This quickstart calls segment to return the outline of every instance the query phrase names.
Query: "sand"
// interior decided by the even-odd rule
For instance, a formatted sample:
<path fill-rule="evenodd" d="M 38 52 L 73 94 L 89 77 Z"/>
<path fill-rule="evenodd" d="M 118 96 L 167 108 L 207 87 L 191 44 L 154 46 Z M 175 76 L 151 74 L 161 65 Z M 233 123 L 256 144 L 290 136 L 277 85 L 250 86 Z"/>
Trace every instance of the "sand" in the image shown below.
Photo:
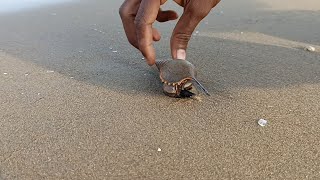
<path fill-rule="evenodd" d="M 200 100 L 173 99 L 163 95 L 157 72 L 146 65 L 140 54 L 127 43 L 118 14 L 118 8 L 121 2 L 115 1 L 83 1 L 0 15 L 0 179 L 174 179 L 320 179 L 320 125 L 319 121 L 320 113 L 320 23 L 319 0 L 308 0 L 305 6 L 299 2 L 283 3 L 261 0 L 223 1 L 196 29 L 200 32 L 193 37 L 188 50 L 188 59 L 195 64 L 199 71 L 198 78 L 211 93 L 211 97 L 201 96 Z M 169 58 L 169 38 L 175 22 L 156 25 L 162 33 L 162 41 L 155 44 L 158 58 Z M 259 126 L 257 122 L 261 118 L 269 121 L 265 127 Z M 305 51 L 304 46 L 316 46 L 316 52 Z M 165 9 L 178 7 L 169 2 Z"/>

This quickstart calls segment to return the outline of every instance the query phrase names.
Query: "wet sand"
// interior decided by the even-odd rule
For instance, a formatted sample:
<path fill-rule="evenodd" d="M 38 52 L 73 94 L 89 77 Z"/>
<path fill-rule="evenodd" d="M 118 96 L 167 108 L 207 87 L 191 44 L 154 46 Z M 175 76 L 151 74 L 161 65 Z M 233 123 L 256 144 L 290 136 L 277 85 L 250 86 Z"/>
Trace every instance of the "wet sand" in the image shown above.
<path fill-rule="evenodd" d="M 167 179 L 320 179 L 320 173 L 320 122 L 320 33 L 320 2 L 313 0 L 305 1 L 305 5 L 294 1 L 290 4 L 261 0 L 244 0 L 240 2 L 222 2 L 196 29 L 200 32 L 192 38 L 188 51 L 188 59 L 195 64 L 199 71 L 198 78 L 211 93 L 210 97 L 201 96 L 201 100 L 172 99 L 163 95 L 157 72 L 147 66 L 138 52 L 130 46 L 126 40 L 118 14 L 119 1 L 92 1 L 83 1 L 0 15 L 0 179 Z M 157 57 L 169 58 L 169 39 L 174 23 L 156 24 L 162 33 L 162 42 L 156 43 Z M 268 120 L 266 127 L 260 127 L 256 122 L 261 118 Z M 304 46 L 316 46 L 316 52 L 305 51 Z M 165 6 L 180 9 L 171 3 Z"/>

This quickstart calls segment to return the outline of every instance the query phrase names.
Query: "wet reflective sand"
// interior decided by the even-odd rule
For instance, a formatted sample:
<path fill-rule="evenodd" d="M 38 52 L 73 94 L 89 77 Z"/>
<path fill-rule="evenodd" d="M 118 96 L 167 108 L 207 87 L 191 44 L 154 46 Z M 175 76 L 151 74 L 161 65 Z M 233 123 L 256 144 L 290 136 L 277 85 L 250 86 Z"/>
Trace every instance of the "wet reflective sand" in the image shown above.
<path fill-rule="evenodd" d="M 5 13 L 16 12 L 20 11 L 29 10 L 33 8 L 39 8 L 45 6 L 59 4 L 73 1 L 71 0 L 1 0 L 0 3 L 0 13 Z"/>

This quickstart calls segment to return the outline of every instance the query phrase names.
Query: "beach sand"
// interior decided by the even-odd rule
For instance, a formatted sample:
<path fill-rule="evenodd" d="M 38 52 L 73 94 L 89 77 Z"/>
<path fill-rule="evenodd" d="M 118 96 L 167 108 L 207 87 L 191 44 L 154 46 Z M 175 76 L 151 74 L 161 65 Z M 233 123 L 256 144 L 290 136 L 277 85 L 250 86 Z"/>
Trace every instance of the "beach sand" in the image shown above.
<path fill-rule="evenodd" d="M 190 41 L 187 59 L 197 66 L 198 78 L 211 93 L 210 97 L 202 96 L 198 99 L 175 99 L 164 96 L 161 91 L 161 84 L 156 71 L 145 63 L 140 53 L 128 44 L 117 12 L 122 1 L 111 0 L 105 1 L 100 0 L 84 1 L 62 4 L 0 15 L 0 179 L 167 179 L 320 179 L 320 173 L 320 102 L 320 0 L 310 0 L 302 2 L 288 0 L 283 2 L 260 0 L 222 1 L 197 28 L 198 33 Z M 162 34 L 162 40 L 155 44 L 158 59 L 170 58 L 169 38 L 176 21 L 164 24 L 155 23 Z M 257 122 L 261 118 L 269 121 L 265 127 L 259 126 Z M 170 2 L 163 9 L 175 8 L 181 13 L 180 8 Z M 316 47 L 315 53 L 304 50 L 306 46 Z"/>

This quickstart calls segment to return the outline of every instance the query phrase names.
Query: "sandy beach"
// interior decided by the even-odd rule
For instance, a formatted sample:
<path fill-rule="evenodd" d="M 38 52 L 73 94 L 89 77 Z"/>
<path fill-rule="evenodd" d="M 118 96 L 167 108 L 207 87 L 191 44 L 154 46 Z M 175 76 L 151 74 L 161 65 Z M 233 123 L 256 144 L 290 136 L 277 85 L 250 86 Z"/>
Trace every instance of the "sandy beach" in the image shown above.
<path fill-rule="evenodd" d="M 127 42 L 117 10 L 123 1 L 111 0 L 80 0 L 72 2 L 62 3 L 16 11 L 0 13 L 0 180 L 75 179 L 139 180 L 164 179 L 297 179 L 320 179 L 320 15 L 320 0 L 293 1 L 259 0 L 223 1 L 200 23 L 190 43 L 186 58 L 198 68 L 198 78 L 211 94 L 210 98 L 202 95 L 197 99 L 174 99 L 163 95 L 157 72 L 142 60 L 142 55 Z M 162 40 L 155 44 L 158 59 L 170 58 L 169 40 L 176 21 L 168 23 L 155 25 L 162 34 Z M 163 8 L 176 10 L 181 14 L 182 9 L 169 1 Z M 260 119 L 265 119 L 269 122 L 263 128 L 256 123 Z M 315 46 L 315 52 L 305 51 L 306 46 Z"/>

